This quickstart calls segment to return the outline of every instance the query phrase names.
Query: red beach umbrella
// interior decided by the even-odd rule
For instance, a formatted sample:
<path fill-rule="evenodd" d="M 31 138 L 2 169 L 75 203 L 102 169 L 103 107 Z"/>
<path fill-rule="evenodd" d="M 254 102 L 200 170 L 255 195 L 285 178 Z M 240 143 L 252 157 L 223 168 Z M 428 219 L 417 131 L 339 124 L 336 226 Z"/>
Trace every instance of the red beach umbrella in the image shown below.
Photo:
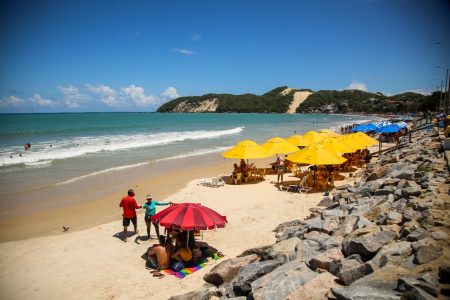
<path fill-rule="evenodd" d="M 152 222 L 155 222 L 164 227 L 185 230 L 204 230 L 218 228 L 223 228 L 227 222 L 226 217 L 221 215 L 215 211 L 198 203 L 182 203 L 180 204 L 176 204 L 165 209 L 156 214 L 151 218 Z"/>

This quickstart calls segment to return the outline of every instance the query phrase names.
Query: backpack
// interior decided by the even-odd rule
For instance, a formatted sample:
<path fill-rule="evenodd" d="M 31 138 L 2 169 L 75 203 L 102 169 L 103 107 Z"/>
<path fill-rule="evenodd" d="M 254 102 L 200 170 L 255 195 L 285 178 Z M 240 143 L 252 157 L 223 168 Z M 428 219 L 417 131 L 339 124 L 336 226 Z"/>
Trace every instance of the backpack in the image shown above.
<path fill-rule="evenodd" d="M 183 262 L 174 262 L 171 266 L 170 268 L 175 272 L 178 272 L 182 270 L 185 266 Z"/>

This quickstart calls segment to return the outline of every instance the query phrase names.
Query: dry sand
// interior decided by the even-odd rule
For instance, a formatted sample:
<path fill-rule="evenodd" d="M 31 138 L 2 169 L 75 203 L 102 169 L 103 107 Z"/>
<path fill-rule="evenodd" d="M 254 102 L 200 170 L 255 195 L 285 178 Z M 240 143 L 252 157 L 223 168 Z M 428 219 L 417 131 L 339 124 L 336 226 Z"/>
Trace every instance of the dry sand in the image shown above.
<path fill-rule="evenodd" d="M 136 235 L 130 238 L 126 244 L 116 236 L 122 230 L 121 219 L 88 229 L 56 235 L 39 237 L 20 241 L 5 242 L 0 244 L 0 299 L 166 299 L 171 296 L 185 293 L 199 288 L 205 283 L 202 278 L 215 264 L 210 265 L 182 279 L 167 275 L 163 279 L 154 278 L 145 267 L 145 260 L 141 257 L 155 240 L 148 241 L 135 239 Z M 198 202 L 210 207 L 227 216 L 229 223 L 226 228 L 204 232 L 204 240 L 227 255 L 216 263 L 237 255 L 249 248 L 267 245 L 275 241 L 273 230 L 279 223 L 309 216 L 309 208 L 316 206 L 323 196 L 319 193 L 306 195 L 279 191 L 272 183 L 276 175 L 268 175 L 265 181 L 255 184 L 237 185 L 228 185 L 218 188 L 214 188 L 198 185 L 198 180 L 189 182 L 183 189 L 168 197 L 160 200 L 179 202 Z M 150 182 L 144 182 L 138 186 L 137 196 L 150 190 Z M 140 232 L 146 232 L 142 211 L 138 216 Z M 114 203 L 118 203 L 118 195 L 114 195 Z M 106 203 L 112 199 L 102 199 Z"/>
<path fill-rule="evenodd" d="M 288 114 L 292 114 L 296 113 L 296 109 L 313 93 L 311 92 L 306 91 L 302 91 L 300 92 L 295 92 L 293 98 L 293 100 L 289 107 L 287 112 Z"/>

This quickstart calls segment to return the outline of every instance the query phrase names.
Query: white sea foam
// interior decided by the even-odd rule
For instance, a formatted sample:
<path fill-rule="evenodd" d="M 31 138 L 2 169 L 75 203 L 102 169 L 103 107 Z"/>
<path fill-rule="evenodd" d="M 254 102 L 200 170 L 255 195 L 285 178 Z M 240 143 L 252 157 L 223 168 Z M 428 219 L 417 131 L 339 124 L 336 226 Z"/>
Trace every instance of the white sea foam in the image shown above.
<path fill-rule="evenodd" d="M 26 166 L 38 168 L 41 167 L 45 167 L 51 165 L 51 160 L 45 160 L 43 161 L 33 162 L 25 163 Z"/>
<path fill-rule="evenodd" d="M 149 164 L 149 162 L 144 162 L 142 163 L 134 164 L 130 165 L 126 165 L 107 169 L 91 173 L 67 180 L 63 182 L 57 183 L 57 185 L 61 185 L 70 183 L 74 182 L 88 178 L 102 174 L 108 173 L 116 171 L 128 169 L 145 165 Z"/>
<path fill-rule="evenodd" d="M 145 133 L 122 135 L 112 135 L 94 136 L 78 137 L 64 140 L 43 142 L 32 145 L 31 150 L 25 151 L 20 147 L 13 147 L 5 148 L 0 150 L 0 167 L 4 166 L 22 164 L 28 165 L 60 159 L 66 159 L 106 151 L 110 152 L 147 147 L 156 147 L 184 141 L 193 140 L 213 139 L 223 136 L 237 134 L 243 131 L 245 127 L 234 127 L 236 128 L 221 130 L 209 130 L 187 131 L 152 133 Z M 23 156 L 18 156 L 20 152 Z"/>
<path fill-rule="evenodd" d="M 61 185 L 70 183 L 78 181 L 89 178 L 95 176 L 112 172 L 117 171 L 138 167 L 146 165 L 151 162 L 144 162 L 140 163 L 110 168 L 103 170 L 84 175 L 61 182 L 56 185 Z M 157 162 L 184 158 L 203 155 L 213 153 L 224 151 L 230 148 L 231 147 L 218 147 L 210 149 L 203 149 L 190 152 L 183 154 L 159 159 L 152 162 Z"/>

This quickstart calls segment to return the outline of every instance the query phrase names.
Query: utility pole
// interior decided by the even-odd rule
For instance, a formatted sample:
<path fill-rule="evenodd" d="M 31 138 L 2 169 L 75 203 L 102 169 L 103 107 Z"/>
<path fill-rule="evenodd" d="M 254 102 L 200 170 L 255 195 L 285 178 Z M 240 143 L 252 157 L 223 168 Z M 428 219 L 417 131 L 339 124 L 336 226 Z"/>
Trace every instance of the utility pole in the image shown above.
<path fill-rule="evenodd" d="M 440 98 L 440 104 L 443 104 L 445 103 L 445 97 L 444 99 L 444 103 L 443 103 L 442 99 L 443 100 L 442 98 L 443 94 L 442 90 L 443 88 L 443 82 L 441 79 L 441 87 L 439 91 L 440 91 L 439 100 Z M 443 112 L 443 109 L 444 105 L 442 105 L 442 111 L 439 112 Z M 440 108 L 441 110 L 441 105 Z"/>
<path fill-rule="evenodd" d="M 449 110 L 449 93 L 448 86 L 449 80 L 448 67 L 446 70 L 446 76 L 445 89 L 445 93 L 444 97 L 446 105 L 446 113 L 448 116 Z"/>

